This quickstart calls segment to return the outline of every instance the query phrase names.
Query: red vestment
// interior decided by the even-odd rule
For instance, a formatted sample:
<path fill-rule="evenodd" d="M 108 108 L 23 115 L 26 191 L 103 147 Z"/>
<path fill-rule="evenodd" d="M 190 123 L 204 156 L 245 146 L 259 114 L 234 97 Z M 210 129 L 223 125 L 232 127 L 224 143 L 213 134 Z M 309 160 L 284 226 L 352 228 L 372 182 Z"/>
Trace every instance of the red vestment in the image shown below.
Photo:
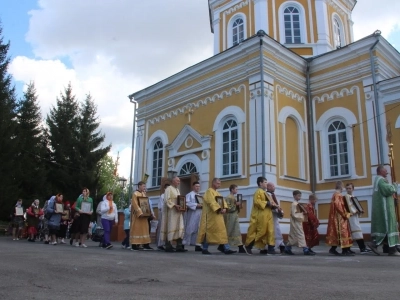
<path fill-rule="evenodd" d="M 317 217 L 315 208 L 314 207 L 311 203 L 309 203 L 305 206 L 307 213 L 308 221 L 304 222 L 303 223 L 303 229 L 305 236 L 307 247 L 310 248 L 319 245 L 319 235 L 318 231 L 319 221 Z"/>
<path fill-rule="evenodd" d="M 339 246 L 342 248 L 347 248 L 352 246 L 353 242 L 351 235 L 351 232 L 348 220 L 350 213 L 346 211 L 345 205 L 343 201 L 343 197 L 340 192 L 336 191 L 332 196 L 330 209 L 328 223 L 326 239 L 326 244 L 333 246 Z"/>

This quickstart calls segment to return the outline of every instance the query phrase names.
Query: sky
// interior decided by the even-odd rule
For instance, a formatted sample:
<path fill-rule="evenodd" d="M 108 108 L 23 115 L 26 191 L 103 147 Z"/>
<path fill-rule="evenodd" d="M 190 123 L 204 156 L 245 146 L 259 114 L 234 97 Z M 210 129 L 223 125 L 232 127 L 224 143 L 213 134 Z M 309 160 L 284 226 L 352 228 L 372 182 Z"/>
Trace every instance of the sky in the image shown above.
<path fill-rule="evenodd" d="M 112 144 L 111 154 L 115 159 L 119 151 L 120 158 L 119 175 L 129 178 L 131 154 L 133 106 L 127 96 L 212 56 L 213 52 L 213 35 L 210 30 L 207 0 L 155 0 L 149 1 L 127 0 L 0 0 L 0 19 L 2 23 L 4 42 L 11 41 L 9 54 L 11 61 L 9 71 L 13 78 L 20 97 L 28 82 L 34 81 L 37 91 L 44 119 L 60 94 L 70 81 L 76 97 L 82 101 L 90 92 L 98 107 L 98 115 L 101 121 L 101 130 L 106 136 L 105 145 Z M 359 0 L 353 12 L 354 34 L 356 40 L 371 34 L 377 29 L 381 30 L 383 36 L 399 50 L 400 46 L 400 0 L 380 0 L 378 6 L 376 0 Z"/>

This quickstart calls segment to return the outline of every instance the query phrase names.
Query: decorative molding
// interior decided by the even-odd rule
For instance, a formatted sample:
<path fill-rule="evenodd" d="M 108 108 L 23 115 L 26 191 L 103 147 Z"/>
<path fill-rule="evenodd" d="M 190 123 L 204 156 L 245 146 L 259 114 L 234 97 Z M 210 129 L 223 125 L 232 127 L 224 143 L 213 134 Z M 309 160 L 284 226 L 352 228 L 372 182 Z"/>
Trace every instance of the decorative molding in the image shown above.
<path fill-rule="evenodd" d="M 188 136 L 185 141 L 185 147 L 188 149 L 192 147 L 193 145 L 193 138 L 190 136 Z"/>
<path fill-rule="evenodd" d="M 250 93 L 250 99 L 253 99 L 257 97 L 260 97 L 262 93 L 261 90 L 261 88 L 259 88 L 252 90 Z M 273 101 L 274 97 L 273 91 L 271 91 L 267 88 L 264 88 L 264 96 L 265 96 L 269 99 L 267 100 Z"/>
<path fill-rule="evenodd" d="M 296 101 L 301 102 L 305 101 L 305 97 L 300 95 L 296 93 L 291 90 L 289 90 L 285 87 L 282 87 L 278 84 L 276 84 L 277 91 L 282 94 L 285 94 L 286 96 L 291 98 Z"/>
<path fill-rule="evenodd" d="M 245 0 L 240 3 L 230 8 L 223 12 L 224 15 L 229 15 L 246 6 L 249 5 L 249 0 Z"/>
<path fill-rule="evenodd" d="M 338 99 L 346 96 L 353 95 L 355 91 L 358 91 L 358 87 L 357 86 L 353 86 L 350 90 L 346 88 L 343 88 L 340 92 L 336 91 L 331 92 L 331 94 L 327 94 L 327 93 L 324 94 L 320 97 L 317 96 L 312 99 L 313 102 L 317 101 L 318 103 L 322 103 L 326 101 L 324 100 L 330 101 L 336 99 L 334 98 Z"/>
<path fill-rule="evenodd" d="M 177 156 L 201 151 L 205 149 L 211 149 L 211 136 L 207 135 L 208 136 L 203 136 L 194 129 L 189 125 L 185 125 L 183 128 L 170 145 L 167 145 L 165 149 L 169 151 L 169 158 L 175 157 Z M 200 145 L 200 147 L 194 148 L 179 152 L 179 149 L 182 144 L 184 144 L 186 148 L 191 148 L 186 145 L 187 138 L 192 139 L 192 146 L 194 138 Z"/>
<path fill-rule="evenodd" d="M 326 3 L 336 10 L 336 12 L 340 13 L 343 17 L 347 16 L 347 12 L 341 7 L 337 4 L 335 0 L 326 0 Z"/>
<path fill-rule="evenodd" d="M 184 114 L 191 110 L 193 111 L 201 107 L 225 98 L 225 97 L 229 97 L 233 95 L 233 94 L 237 94 L 246 89 L 246 85 L 242 84 L 237 87 L 232 87 L 231 89 L 222 91 L 220 94 L 215 94 L 211 97 L 208 97 L 202 100 L 199 100 L 195 102 L 186 104 L 184 106 L 158 116 L 148 120 L 148 123 L 152 125 L 162 122 L 182 114 Z"/>

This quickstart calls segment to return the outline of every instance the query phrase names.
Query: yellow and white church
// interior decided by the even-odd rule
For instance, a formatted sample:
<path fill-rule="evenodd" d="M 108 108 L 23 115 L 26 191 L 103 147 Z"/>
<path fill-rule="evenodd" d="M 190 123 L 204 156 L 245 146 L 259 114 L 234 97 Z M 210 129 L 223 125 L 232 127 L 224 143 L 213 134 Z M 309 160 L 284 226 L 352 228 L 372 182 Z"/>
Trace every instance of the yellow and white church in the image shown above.
<path fill-rule="evenodd" d="M 286 214 L 280 223 L 284 234 L 289 232 L 289 213 L 293 190 L 300 189 L 305 203 L 310 193 L 318 195 L 317 211 L 321 222 L 320 233 L 325 235 L 330 203 L 336 180 L 355 184 L 355 193 L 366 211 L 361 218 L 363 230 L 367 235 L 370 231 L 372 185 L 377 165 L 389 164 L 387 136 L 393 141 L 395 153 L 400 151 L 400 53 L 377 32 L 354 42 L 352 12 L 356 7 L 356 0 L 208 0 L 211 31 L 214 35 L 214 56 L 129 96 L 130 100 L 138 102 L 136 136 L 134 182 L 141 180 L 145 174 L 149 175 L 147 183 L 148 195 L 156 205 L 163 186 L 176 173 L 181 179 L 181 194 L 189 193 L 193 180 L 201 182 L 201 193 L 205 192 L 214 176 L 222 180 L 221 195 L 228 195 L 230 184 L 237 184 L 245 202 L 244 208 L 240 213 L 241 231 L 246 234 L 252 205 L 252 196 L 257 186 L 256 177 L 263 176 L 275 183 L 277 197 Z M 400 155 L 395 166 L 400 174 Z"/>

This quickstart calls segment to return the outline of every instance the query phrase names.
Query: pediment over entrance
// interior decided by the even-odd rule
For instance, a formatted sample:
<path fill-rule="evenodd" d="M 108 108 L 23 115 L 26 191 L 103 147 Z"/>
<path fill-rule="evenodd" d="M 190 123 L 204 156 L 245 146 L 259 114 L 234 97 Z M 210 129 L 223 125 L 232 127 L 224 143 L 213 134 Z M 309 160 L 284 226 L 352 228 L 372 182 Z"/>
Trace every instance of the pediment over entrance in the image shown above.
<path fill-rule="evenodd" d="M 185 154 L 197 152 L 205 150 L 209 150 L 211 147 L 211 136 L 209 135 L 203 136 L 189 125 L 185 125 L 180 132 L 176 137 L 171 144 L 169 144 L 166 148 L 169 152 L 169 156 L 170 158 Z"/>

